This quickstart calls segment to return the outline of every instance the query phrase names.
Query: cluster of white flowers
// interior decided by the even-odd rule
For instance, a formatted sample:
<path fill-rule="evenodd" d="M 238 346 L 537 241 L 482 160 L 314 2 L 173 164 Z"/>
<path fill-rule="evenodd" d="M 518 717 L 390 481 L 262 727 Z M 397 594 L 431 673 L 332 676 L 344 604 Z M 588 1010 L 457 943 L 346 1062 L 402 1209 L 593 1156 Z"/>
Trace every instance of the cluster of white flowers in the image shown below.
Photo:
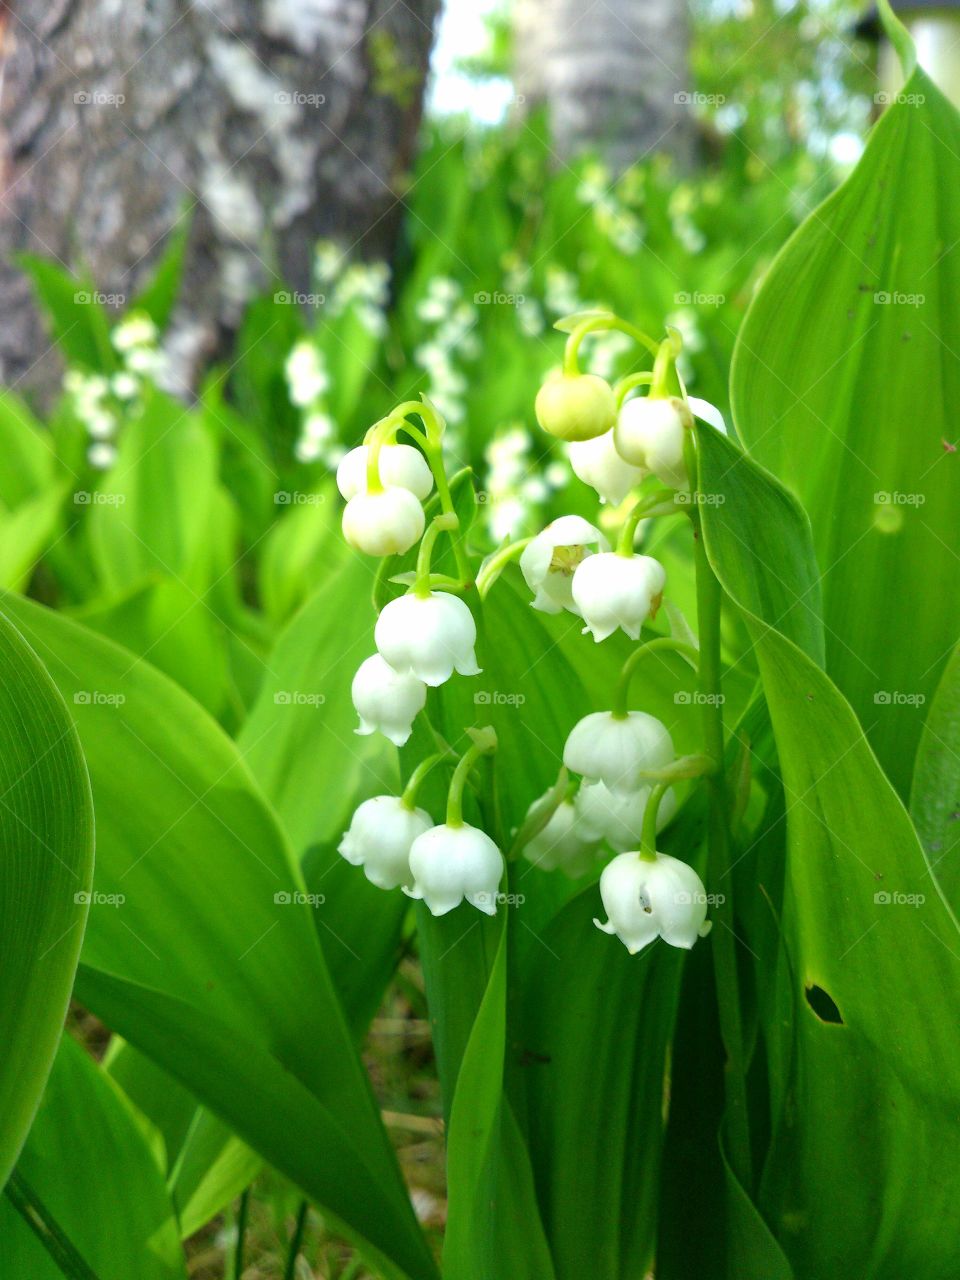
<path fill-rule="evenodd" d="M 486 525 L 494 543 L 525 532 L 536 509 L 546 503 L 555 491 L 564 488 L 569 479 L 567 468 L 562 462 L 554 460 L 543 467 L 533 455 L 531 435 L 522 426 L 514 426 L 495 436 L 485 450 L 484 459 L 486 466 L 483 490 L 483 509 Z"/>
<path fill-rule="evenodd" d="M 472 361 L 480 353 L 475 329 L 477 321 L 476 309 L 464 299 L 462 287 L 457 280 L 443 276 L 435 276 L 429 281 L 425 295 L 417 302 L 416 313 L 425 328 L 427 338 L 414 349 L 413 360 L 426 373 L 428 380 L 427 394 L 448 422 L 455 425 L 463 420 L 465 412 L 464 398 L 468 388 L 468 381 L 459 364 Z"/>
<path fill-rule="evenodd" d="M 597 229 L 623 254 L 635 254 L 642 246 L 645 229 L 643 224 L 632 209 L 622 200 L 618 191 L 618 184 L 613 180 L 609 171 L 600 164 L 595 164 L 588 167 L 577 190 L 577 199 L 592 210 Z"/>
<path fill-rule="evenodd" d="M 410 741 L 414 720 L 427 710 L 429 689 L 478 673 L 475 617 L 461 595 L 476 585 L 482 602 L 509 560 L 517 558 L 536 610 L 577 615 L 596 644 L 619 630 L 634 641 L 659 610 L 667 580 L 661 563 L 634 550 L 640 520 L 675 507 L 676 492 L 689 489 L 685 446 L 696 414 L 722 429 L 722 419 L 713 407 L 667 390 L 680 347 L 676 333 L 659 344 L 653 373 L 634 375 L 615 386 L 577 368 L 576 349 L 586 332 L 617 327 L 616 317 L 593 315 L 573 329 L 562 372 L 542 386 L 535 408 L 542 428 L 568 442 L 573 469 L 605 500 L 618 503 L 650 475 L 666 488 L 639 496 L 613 547 L 603 531 L 579 515 L 561 516 L 537 534 L 493 551 L 476 574 L 470 569 L 442 469 L 443 420 L 430 402 L 403 405 L 369 430 L 364 444 L 346 456 L 338 471 L 345 537 L 356 549 L 379 556 L 408 552 L 419 542 L 416 573 L 394 578 L 410 587 L 381 610 L 374 632 L 376 651 L 360 665 L 351 689 L 361 734 L 381 733 L 399 747 Z M 711 765 L 701 757 L 678 759 L 669 729 L 654 715 L 627 707 L 627 685 L 643 646 L 626 661 L 610 710 L 593 711 L 571 727 L 563 748 L 563 768 L 555 788 L 532 802 L 514 845 L 534 867 L 578 877 L 597 873 L 607 920 L 594 922 L 635 953 L 657 938 L 686 949 L 709 930 L 705 889 L 694 868 L 656 848 L 653 841 L 678 810 L 673 783 Z M 380 888 L 401 888 L 440 916 L 465 901 L 490 915 L 495 912 L 506 861 L 491 835 L 462 821 L 462 793 L 467 776 L 480 756 L 496 750 L 496 736 L 489 727 L 467 729 L 473 743 L 457 761 L 449 787 L 446 820 L 439 824 L 416 802 L 417 790 L 431 767 L 458 759 L 448 747 L 421 762 L 400 796 L 379 796 L 360 804 L 340 845 L 340 853 Z M 524 432 L 514 431 L 501 438 L 489 460 L 491 473 L 508 472 L 519 503 L 540 497 L 524 490 L 523 470 L 530 446 Z M 451 537 L 459 577 L 432 574 L 431 555 L 438 536 Z M 437 478 L 442 512 L 427 526 L 423 506 Z M 698 655 L 687 643 L 660 637 L 655 645 L 667 645 Z M 395 443 L 399 430 L 405 430 L 421 448 Z M 406 420 L 410 411 L 423 418 L 423 431 Z M 629 398 L 638 386 L 648 393 Z"/>
<path fill-rule="evenodd" d="M 63 380 L 63 388 L 72 410 L 91 438 L 86 457 L 95 469 L 106 470 L 115 462 L 117 437 L 124 420 L 141 412 L 146 386 L 162 378 L 167 368 L 166 358 L 158 345 L 159 333 L 152 319 L 143 313 L 132 312 L 118 323 L 111 332 L 111 343 L 121 363 L 122 368 L 108 376 L 88 373 L 76 367 L 67 368 Z"/>

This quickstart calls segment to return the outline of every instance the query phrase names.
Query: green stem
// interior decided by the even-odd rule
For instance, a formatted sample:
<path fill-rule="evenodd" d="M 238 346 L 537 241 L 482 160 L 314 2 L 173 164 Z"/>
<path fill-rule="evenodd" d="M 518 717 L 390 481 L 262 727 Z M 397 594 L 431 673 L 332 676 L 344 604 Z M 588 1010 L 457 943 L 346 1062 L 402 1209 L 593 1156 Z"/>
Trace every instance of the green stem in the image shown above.
<path fill-rule="evenodd" d="M 698 625 L 700 640 L 699 685 L 701 695 L 704 748 L 718 767 L 705 778 L 709 805 L 708 839 L 709 875 L 714 885 L 725 885 L 725 897 L 715 912 L 714 957 L 720 1027 L 727 1057 L 726 1078 L 731 1166 L 748 1192 L 753 1184 L 743 1027 L 739 997 L 729 838 L 729 816 L 723 767 L 724 749 L 721 666 L 721 627 L 722 589 L 708 561 L 697 506 L 692 503 L 690 511 L 694 537 Z M 692 488 L 697 473 L 688 460 Z"/>
<path fill-rule="evenodd" d="M 427 757 L 417 765 L 410 777 L 401 795 L 401 803 L 408 809 L 412 811 L 416 806 L 416 798 L 419 788 L 435 766 L 443 761 L 453 758 L 453 753 L 449 750 L 441 752 L 437 752 Z"/>
<path fill-rule="evenodd" d="M 300 1253 L 308 1209 L 308 1202 L 303 1199 L 299 1208 L 293 1235 L 291 1239 L 284 1275 L 284 1280 L 294 1280 L 296 1268 L 296 1262 Z"/>
<path fill-rule="evenodd" d="M 634 671 L 643 658 L 655 653 L 667 651 L 679 653 L 697 670 L 700 659 L 699 651 L 691 645 L 671 637 L 658 637 L 643 644 L 631 653 L 624 662 L 614 695 L 612 713 L 615 718 L 622 719 L 627 716 L 627 702 L 630 684 Z"/>
<path fill-rule="evenodd" d="M 570 334 L 566 343 L 563 360 L 563 373 L 568 376 L 576 376 L 579 372 L 577 355 L 584 337 L 593 332 L 614 330 L 626 333 L 652 354 L 656 355 L 659 349 L 658 344 L 644 332 L 637 327 L 612 314 L 589 317 L 579 324 Z"/>
<path fill-rule="evenodd" d="M 673 336 L 675 331 L 671 331 L 671 336 L 663 340 L 659 345 L 654 365 L 650 395 L 659 398 L 669 395 L 669 374 L 675 360 L 679 353 L 678 336 Z"/>
<path fill-rule="evenodd" d="M 446 826 L 459 827 L 463 825 L 462 808 L 463 791 L 472 766 L 481 756 L 489 754 L 496 750 L 497 742 L 496 734 L 491 725 L 481 729 L 469 731 L 474 740 L 457 764 L 449 787 L 446 817 Z"/>
<path fill-rule="evenodd" d="M 621 408 L 628 394 L 638 386 L 649 385 L 653 379 L 653 373 L 649 370 L 628 375 L 616 383 L 613 388 L 618 411 Z"/>
<path fill-rule="evenodd" d="M 669 787 L 668 783 L 662 782 L 652 788 L 645 806 L 643 819 L 639 854 L 642 860 L 649 861 L 656 861 L 657 820 L 662 799 Z"/>
<path fill-rule="evenodd" d="M 460 525 L 455 513 L 451 512 L 435 517 L 421 540 L 417 558 L 416 575 L 412 590 L 415 595 L 426 598 L 430 594 L 431 564 L 433 549 L 439 534 L 443 532 L 454 532 Z"/>
<path fill-rule="evenodd" d="M 33 1232 L 61 1272 L 70 1280 L 98 1280 L 97 1275 L 88 1265 L 36 1193 L 20 1174 L 14 1171 L 5 1188 L 5 1195 Z"/>
<path fill-rule="evenodd" d="M 241 1280 L 244 1269 L 245 1238 L 247 1225 L 250 1193 L 250 1188 L 246 1187 L 241 1195 L 237 1217 L 237 1235 L 234 1253 L 234 1280 Z"/>
<path fill-rule="evenodd" d="M 675 514 L 674 490 L 661 489 L 638 500 L 627 517 L 618 538 L 617 554 L 629 558 L 634 554 L 634 541 L 638 524 L 644 518 L 657 514 Z M 669 507 L 665 512 L 658 512 L 657 507 Z"/>
<path fill-rule="evenodd" d="M 488 557 L 481 566 L 476 579 L 476 584 L 480 598 L 484 599 L 508 563 L 519 556 L 529 543 L 533 542 L 533 537 L 527 537 L 508 544 Z"/>

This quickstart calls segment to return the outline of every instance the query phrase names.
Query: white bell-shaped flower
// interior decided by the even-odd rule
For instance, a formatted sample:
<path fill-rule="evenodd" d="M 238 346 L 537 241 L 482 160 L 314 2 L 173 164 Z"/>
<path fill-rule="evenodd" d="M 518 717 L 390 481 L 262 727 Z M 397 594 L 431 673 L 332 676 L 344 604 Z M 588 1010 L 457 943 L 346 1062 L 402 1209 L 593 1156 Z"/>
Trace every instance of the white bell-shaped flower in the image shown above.
<path fill-rule="evenodd" d="M 534 593 L 533 607 L 547 613 L 560 613 L 564 608 L 578 613 L 571 590 L 572 579 L 579 566 L 597 550 L 605 552 L 609 549 L 609 543 L 601 532 L 579 515 L 561 517 L 553 521 L 524 548 L 520 560 L 520 569 L 528 586 Z"/>
<path fill-rule="evenodd" d="M 579 789 L 575 801 L 578 822 L 577 827 L 582 839 L 606 840 L 617 853 L 636 848 L 641 836 L 644 815 L 652 787 L 643 784 L 631 792 L 613 791 L 600 781 L 585 781 Z M 678 804 L 672 787 L 664 793 L 659 804 L 656 829 L 659 833 L 676 814 Z"/>
<path fill-rule="evenodd" d="M 600 836 L 586 836 L 582 828 L 578 811 L 573 801 L 565 798 L 557 807 L 546 824 L 523 848 L 524 857 L 540 869 L 547 871 L 561 869 L 571 877 L 577 877 L 585 873 L 595 860 Z"/>
<path fill-rule="evenodd" d="M 658 851 L 654 861 L 642 859 L 636 851 L 621 853 L 607 865 L 601 875 L 599 883 L 601 898 L 609 919 L 605 922 L 593 921 L 602 931 L 619 937 L 632 955 L 659 937 L 671 945 L 689 950 L 698 938 L 709 932 L 710 925 L 705 923 L 707 903 L 704 887 L 697 873 L 688 864 Z"/>
<path fill-rule="evenodd" d="M 381 482 L 385 488 L 405 488 L 422 501 L 430 494 L 433 486 L 433 477 L 429 465 L 421 452 L 412 446 L 404 444 L 381 445 L 378 457 L 378 468 Z M 367 490 L 368 446 L 362 445 L 351 450 L 341 459 L 336 472 L 336 483 L 341 494 L 346 501 Z"/>
<path fill-rule="evenodd" d="M 685 429 L 692 425 L 692 416 L 684 401 L 676 397 L 646 397 L 630 399 L 622 406 L 614 432 L 615 448 L 622 458 L 633 465 L 644 467 L 669 488 L 687 489 L 689 485 L 684 458 Z"/>
<path fill-rule="evenodd" d="M 375 627 L 375 642 L 383 659 L 400 674 L 411 674 L 429 686 L 437 686 L 449 679 L 454 670 L 468 676 L 479 674 L 475 653 L 476 626 L 469 608 L 461 599 L 450 594 L 432 592 L 426 596 L 407 594 L 388 603 L 380 614 Z"/>
<path fill-rule="evenodd" d="M 365 660 L 358 669 L 354 677 L 351 690 L 353 703 L 361 722 L 355 732 L 363 736 L 380 732 L 397 746 L 403 746 L 411 735 L 413 721 L 426 703 L 426 685 L 412 674 L 396 672 L 378 653 Z"/>
<path fill-rule="evenodd" d="M 432 818 L 423 809 L 407 807 L 400 797 L 382 795 L 363 801 L 355 812 L 349 828 L 342 838 L 338 847 L 340 854 L 353 865 L 362 866 L 367 879 L 379 888 L 392 890 L 410 881 L 409 857 L 414 840 L 432 827 Z"/>
<path fill-rule="evenodd" d="M 642 481 L 646 474 L 644 467 L 632 465 L 623 459 L 615 447 L 613 429 L 602 435 L 589 440 L 571 443 L 568 447 L 568 455 L 571 467 L 580 480 L 595 489 L 602 501 L 615 506 L 620 504 L 634 487 Z"/>
<path fill-rule="evenodd" d="M 596 642 L 602 641 L 620 627 L 631 639 L 637 639 L 644 623 L 655 614 L 661 599 L 665 583 L 665 572 L 658 560 L 642 555 L 625 556 L 615 552 L 605 552 L 583 561 L 574 574 L 572 585 L 573 600 L 585 622 L 584 633 L 591 632 Z"/>
<path fill-rule="evenodd" d="M 467 824 L 452 826 L 441 824 L 426 831 L 414 840 L 409 857 L 412 884 L 404 889 L 410 896 L 424 901 L 434 916 L 444 915 L 465 900 L 490 916 L 495 914 L 500 881 L 504 871 L 504 860 L 496 844 L 483 831 Z"/>
<path fill-rule="evenodd" d="M 640 777 L 641 771 L 662 768 L 673 760 L 675 755 L 672 739 L 665 725 L 655 717 L 640 711 L 629 711 L 624 717 L 617 717 L 611 712 L 597 712 L 589 714 L 578 722 L 571 731 L 564 746 L 563 763 L 570 770 L 588 779 L 601 781 L 614 793 L 631 792 L 646 782 Z"/>
<path fill-rule="evenodd" d="M 425 521 L 423 509 L 418 499 L 408 490 L 401 488 L 388 488 L 375 492 L 359 492 L 348 501 L 343 513 L 342 526 L 345 539 L 354 548 L 367 554 L 381 556 L 406 552 L 421 539 L 424 531 Z"/>
<path fill-rule="evenodd" d="M 727 430 L 725 420 L 719 409 L 708 401 L 698 397 L 688 396 L 687 403 L 694 416 L 708 423 L 722 434 L 727 435 Z"/>

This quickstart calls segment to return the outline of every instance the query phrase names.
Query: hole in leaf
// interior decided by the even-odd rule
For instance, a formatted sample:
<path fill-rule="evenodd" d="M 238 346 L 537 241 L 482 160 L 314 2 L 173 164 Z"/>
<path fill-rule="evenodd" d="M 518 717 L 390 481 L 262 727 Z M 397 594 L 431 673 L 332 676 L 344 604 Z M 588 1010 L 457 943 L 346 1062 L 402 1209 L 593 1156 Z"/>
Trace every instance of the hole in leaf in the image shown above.
<path fill-rule="evenodd" d="M 805 987 L 805 996 L 810 1007 L 819 1019 L 825 1023 L 840 1025 L 844 1025 L 844 1021 L 837 1005 L 829 993 L 815 983 Z"/>

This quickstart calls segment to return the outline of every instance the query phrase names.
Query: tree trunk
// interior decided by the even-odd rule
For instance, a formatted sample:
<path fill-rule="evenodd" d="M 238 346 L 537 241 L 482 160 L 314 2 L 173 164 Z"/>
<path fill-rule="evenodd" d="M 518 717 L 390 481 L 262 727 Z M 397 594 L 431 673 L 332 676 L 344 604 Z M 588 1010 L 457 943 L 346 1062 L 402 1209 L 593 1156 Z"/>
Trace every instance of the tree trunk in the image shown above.
<path fill-rule="evenodd" d="M 565 160 L 587 150 L 597 150 L 618 174 L 654 150 L 671 153 L 682 167 L 691 162 L 695 139 L 688 60 L 688 29 L 686 5 L 678 0 L 516 0 L 515 27 L 517 90 L 529 106 L 547 104 L 556 151 Z"/>
<path fill-rule="evenodd" d="M 420 118 L 423 87 L 438 0 L 148 0 L 24 0 L 1 7 L 5 76 L 0 151 L 0 380 L 48 389 L 57 370 L 24 277 L 10 259 L 20 249 L 55 258 L 72 270 L 88 270 L 100 292 L 133 297 L 173 229 L 187 216 L 192 220 L 180 303 L 174 317 L 171 341 L 184 366 L 195 372 L 220 349 L 253 292 L 272 287 L 308 288 L 312 248 L 325 235 L 366 256 L 389 254 Z"/>

